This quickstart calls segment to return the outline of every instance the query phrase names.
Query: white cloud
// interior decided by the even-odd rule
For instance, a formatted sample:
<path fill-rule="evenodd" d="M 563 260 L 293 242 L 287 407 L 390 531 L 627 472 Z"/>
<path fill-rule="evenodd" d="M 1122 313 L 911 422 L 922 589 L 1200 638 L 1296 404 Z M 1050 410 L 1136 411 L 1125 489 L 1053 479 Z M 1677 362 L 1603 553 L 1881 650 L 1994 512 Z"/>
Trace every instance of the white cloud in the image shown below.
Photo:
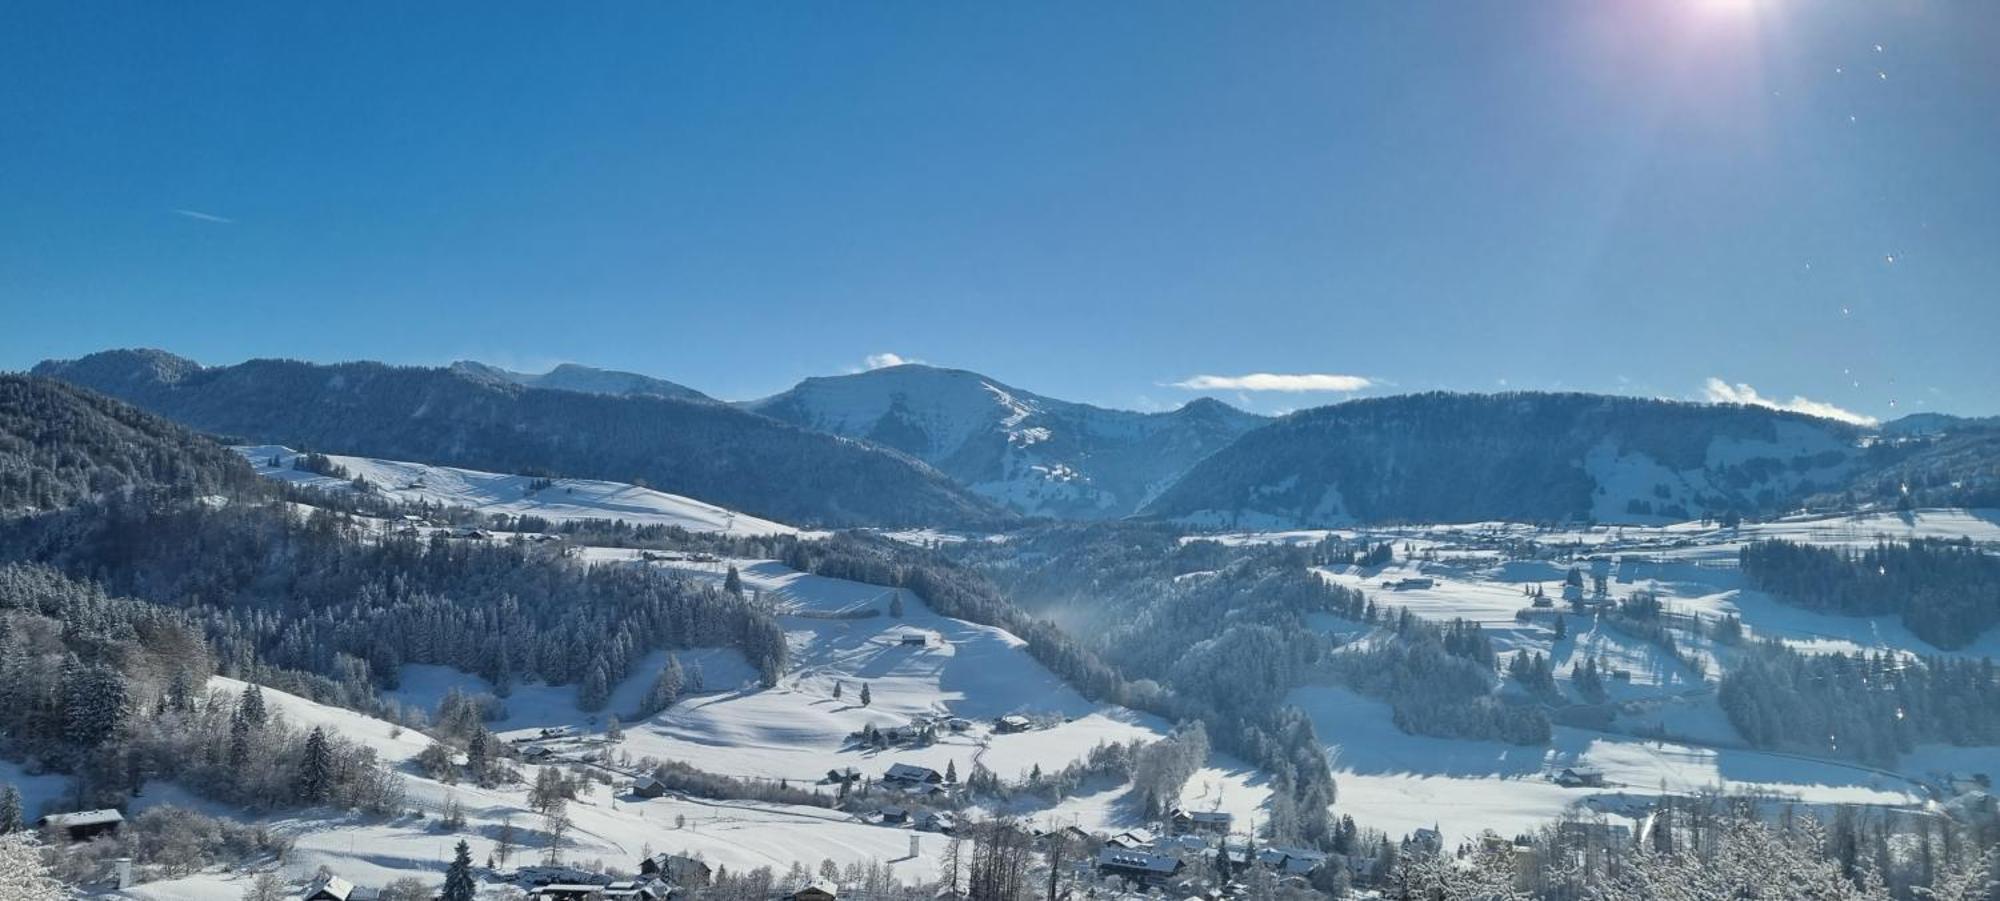
<path fill-rule="evenodd" d="M 1763 396 L 1747 383 L 1731 384 L 1719 378 L 1711 377 L 1705 382 L 1704 393 L 1707 400 L 1714 403 L 1732 403 L 1764 407 L 1831 419 L 1855 425 L 1874 426 L 1880 422 L 1876 418 L 1853 412 L 1828 403 L 1811 400 L 1802 396 L 1795 396 L 1785 402 Z"/>
<path fill-rule="evenodd" d="M 1238 376 L 1198 375 L 1173 384 L 1171 386 L 1189 390 L 1277 391 L 1282 392 L 1331 392 L 1350 393 L 1364 390 L 1375 385 L 1373 380 L 1362 376 L 1312 373 L 1295 374 L 1252 373 Z"/>
<path fill-rule="evenodd" d="M 866 369 L 871 370 L 901 365 L 922 363 L 923 361 L 913 358 L 907 358 L 892 352 L 884 352 L 867 355 L 864 360 Z"/>
<path fill-rule="evenodd" d="M 172 213 L 188 218 L 206 222 L 222 224 L 233 224 L 235 220 L 229 218 L 192 209 L 173 209 Z"/>

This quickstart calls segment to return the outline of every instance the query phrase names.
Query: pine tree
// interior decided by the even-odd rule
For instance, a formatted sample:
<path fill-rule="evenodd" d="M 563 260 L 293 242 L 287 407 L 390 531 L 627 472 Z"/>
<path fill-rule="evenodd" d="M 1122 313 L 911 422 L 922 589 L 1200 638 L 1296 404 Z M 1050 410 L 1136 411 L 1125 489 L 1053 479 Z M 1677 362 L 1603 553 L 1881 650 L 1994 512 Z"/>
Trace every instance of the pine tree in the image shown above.
<path fill-rule="evenodd" d="M 317 804 L 325 802 L 331 796 L 332 782 L 332 755 L 330 745 L 322 728 L 316 726 L 308 737 L 300 763 L 297 780 L 297 798 L 305 804 Z"/>
<path fill-rule="evenodd" d="M 0 791 L 0 834 L 17 832 L 24 828 L 22 797 L 17 787 L 10 784 Z"/>
<path fill-rule="evenodd" d="M 669 655 L 667 661 L 654 680 L 641 704 L 641 715 L 650 716 L 670 708 L 678 701 L 684 687 L 684 673 L 676 656 Z"/>
<path fill-rule="evenodd" d="M 901 593 L 898 591 L 892 594 L 891 600 L 889 606 L 889 614 L 894 617 L 900 618 L 904 616 L 905 611 Z"/>
<path fill-rule="evenodd" d="M 945 774 L 945 781 L 949 783 L 956 783 L 958 780 L 958 774 L 956 769 L 955 759 L 948 762 Z"/>
<path fill-rule="evenodd" d="M 872 705 L 872 695 L 868 683 L 864 682 L 861 688 L 860 695 L 860 704 L 865 707 Z"/>
<path fill-rule="evenodd" d="M 473 901 L 476 893 L 476 885 L 472 872 L 472 864 L 469 844 L 462 839 L 456 845 L 454 858 L 448 869 L 442 892 L 439 897 L 441 901 Z"/>
<path fill-rule="evenodd" d="M 260 686 L 252 684 L 239 696 L 238 712 L 253 729 L 260 729 L 266 724 L 268 717 Z"/>
<path fill-rule="evenodd" d="M 579 708 L 585 711 L 594 711 L 602 709 L 608 700 L 609 686 L 605 667 L 601 658 L 592 664 L 579 690 L 577 703 Z"/>
<path fill-rule="evenodd" d="M 724 590 L 734 596 L 741 597 L 743 588 L 739 572 L 735 566 L 731 564 L 727 571 L 724 582 Z"/>

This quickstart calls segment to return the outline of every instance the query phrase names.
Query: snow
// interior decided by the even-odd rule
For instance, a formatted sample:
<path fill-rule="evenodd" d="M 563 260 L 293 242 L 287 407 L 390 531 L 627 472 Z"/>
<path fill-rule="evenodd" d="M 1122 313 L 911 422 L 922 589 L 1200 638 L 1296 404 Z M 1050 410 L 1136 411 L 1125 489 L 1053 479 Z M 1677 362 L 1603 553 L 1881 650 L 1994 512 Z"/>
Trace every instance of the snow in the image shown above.
<path fill-rule="evenodd" d="M 1550 747 L 1522 747 L 1499 742 L 1445 739 L 1405 734 L 1394 727 L 1388 705 L 1337 687 L 1313 686 L 1295 690 L 1286 700 L 1307 713 L 1332 756 L 1339 790 L 1335 811 L 1354 816 L 1358 822 L 1400 836 L 1420 827 L 1441 826 L 1448 846 L 1470 839 L 1486 828 L 1507 836 L 1537 828 L 1595 794 L 1652 797 L 1662 792 L 1685 793 L 1708 787 L 1776 793 L 1808 803 L 1912 804 L 1923 799 L 1915 780 L 1858 765 L 1742 749 L 1700 747 L 1558 726 Z M 1563 788 L 1548 780 L 1562 766 L 1592 766 L 1606 773 L 1608 789 Z"/>
<path fill-rule="evenodd" d="M 560 523 L 587 520 L 621 520 L 634 525 L 667 525 L 691 531 L 749 536 L 799 533 L 796 528 L 691 499 L 619 482 L 578 479 L 556 479 L 551 487 L 533 490 L 533 477 L 361 457 L 331 456 L 331 461 L 376 486 L 386 496 L 405 502 L 461 507 L 487 514 L 515 516 L 530 515 Z M 281 445 L 234 447 L 264 476 L 298 484 L 340 489 L 347 487 L 345 481 L 291 468 L 298 453 Z M 276 457 L 278 467 L 268 465 Z"/>

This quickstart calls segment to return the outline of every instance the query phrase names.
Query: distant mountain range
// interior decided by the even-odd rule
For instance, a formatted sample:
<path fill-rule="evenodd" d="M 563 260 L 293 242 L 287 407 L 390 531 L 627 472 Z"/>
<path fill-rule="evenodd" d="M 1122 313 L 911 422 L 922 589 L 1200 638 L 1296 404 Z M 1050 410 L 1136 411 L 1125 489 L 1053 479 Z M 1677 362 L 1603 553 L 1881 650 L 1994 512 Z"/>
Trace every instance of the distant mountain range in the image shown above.
<path fill-rule="evenodd" d="M 1171 412 L 1145 413 L 1103 408 L 1044 397 L 973 372 L 916 365 L 901 365 L 848 375 L 808 379 L 789 391 L 745 405 L 750 409 L 798 425 L 892 448 L 923 460 L 979 494 L 1025 514 L 1086 520 L 1130 515 L 1201 460 L 1269 420 L 1209 399 L 1197 400 Z"/>
<path fill-rule="evenodd" d="M 646 394 L 612 395 L 528 387 L 489 374 L 442 368 L 397 367 L 368 362 L 322 365 L 286 360 L 254 360 L 231 366 L 206 367 L 160 350 L 120 350 L 38 365 L 33 372 L 94 389 L 201 430 L 255 443 L 495 471 L 627 481 L 797 525 L 930 525 L 986 527 L 1007 521 L 1004 512 L 904 454 L 793 426 L 727 405 Z"/>
<path fill-rule="evenodd" d="M 451 371 L 468 377 L 534 388 L 543 388 L 613 396 L 649 396 L 698 401 L 715 402 L 713 398 L 694 389 L 661 379 L 629 372 L 601 369 L 570 363 L 558 365 L 548 372 L 539 374 L 515 372 L 473 361 L 457 361 L 450 366 Z"/>
<path fill-rule="evenodd" d="M 1814 505 L 2000 505 L 2000 428 L 1991 421 L 1921 414 L 1871 429 L 1758 407 L 1700 404 L 1583 394 L 1425 394 L 1354 400 L 1269 420 L 1206 398 L 1160 414 L 1113 410 L 1036 395 L 974 372 L 912 364 L 809 380 L 772 397 L 732 405 L 651 376 L 566 365 L 536 376 L 465 361 L 444 369 L 264 360 L 210 368 L 162 351 L 124 350 L 41 364 L 34 372 L 93 388 L 210 433 L 324 451 L 482 469 L 635 482 L 797 525 L 997 527 L 1020 515 L 1090 520 L 1131 516 L 1229 528 L 1295 528 L 1383 522 L 1554 521 L 1658 522 L 1729 513 L 1768 514 Z"/>

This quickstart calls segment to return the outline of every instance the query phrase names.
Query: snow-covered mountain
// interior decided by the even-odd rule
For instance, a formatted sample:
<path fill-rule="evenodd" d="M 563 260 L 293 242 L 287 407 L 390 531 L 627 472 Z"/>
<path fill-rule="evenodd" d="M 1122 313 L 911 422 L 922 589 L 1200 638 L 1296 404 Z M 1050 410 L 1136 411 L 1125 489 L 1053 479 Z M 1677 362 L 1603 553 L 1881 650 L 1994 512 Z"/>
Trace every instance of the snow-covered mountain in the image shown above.
<path fill-rule="evenodd" d="M 799 425 L 900 450 L 925 461 L 977 493 L 1025 513 L 1074 518 L 1113 518 L 1133 512 L 1191 467 L 1265 419 L 1204 398 L 1171 412 L 1147 413 L 1107 409 L 1040 396 L 970 371 L 908 364 L 848 375 L 807 379 L 789 391 L 745 405 L 757 412 Z"/>
<path fill-rule="evenodd" d="M 950 523 L 987 527 L 1010 518 L 943 475 L 901 454 L 801 428 L 720 403 L 643 394 L 609 395 L 530 387 L 453 370 L 359 362 L 325 365 L 286 360 L 257 360 L 211 368 L 160 351 L 122 350 L 39 364 L 34 373 L 93 389 L 205 432 L 243 439 L 237 441 L 504 473 L 544 474 L 639 484 L 781 522 L 828 525 L 927 526 Z"/>
<path fill-rule="evenodd" d="M 1249 528 L 1287 528 L 1387 522 L 1554 521 L 1589 518 L 1607 522 L 1668 522 L 1714 514 L 1783 512 L 1812 496 L 1844 489 L 1885 461 L 1883 455 L 1864 452 L 1865 431 L 1842 423 L 1758 407 L 1682 403 L 1584 394 L 1479 395 L 1435 393 L 1353 401 L 1294 413 L 1248 435 L 1204 461 L 1145 508 L 1149 515 L 1207 525 Z"/>
<path fill-rule="evenodd" d="M 468 377 L 532 387 L 616 396 L 650 396 L 703 401 L 714 401 L 711 397 L 692 388 L 658 378 L 630 372 L 602 369 L 570 363 L 560 364 L 547 372 L 538 374 L 512 371 L 470 360 L 453 362 L 450 367 L 452 371 Z"/>

